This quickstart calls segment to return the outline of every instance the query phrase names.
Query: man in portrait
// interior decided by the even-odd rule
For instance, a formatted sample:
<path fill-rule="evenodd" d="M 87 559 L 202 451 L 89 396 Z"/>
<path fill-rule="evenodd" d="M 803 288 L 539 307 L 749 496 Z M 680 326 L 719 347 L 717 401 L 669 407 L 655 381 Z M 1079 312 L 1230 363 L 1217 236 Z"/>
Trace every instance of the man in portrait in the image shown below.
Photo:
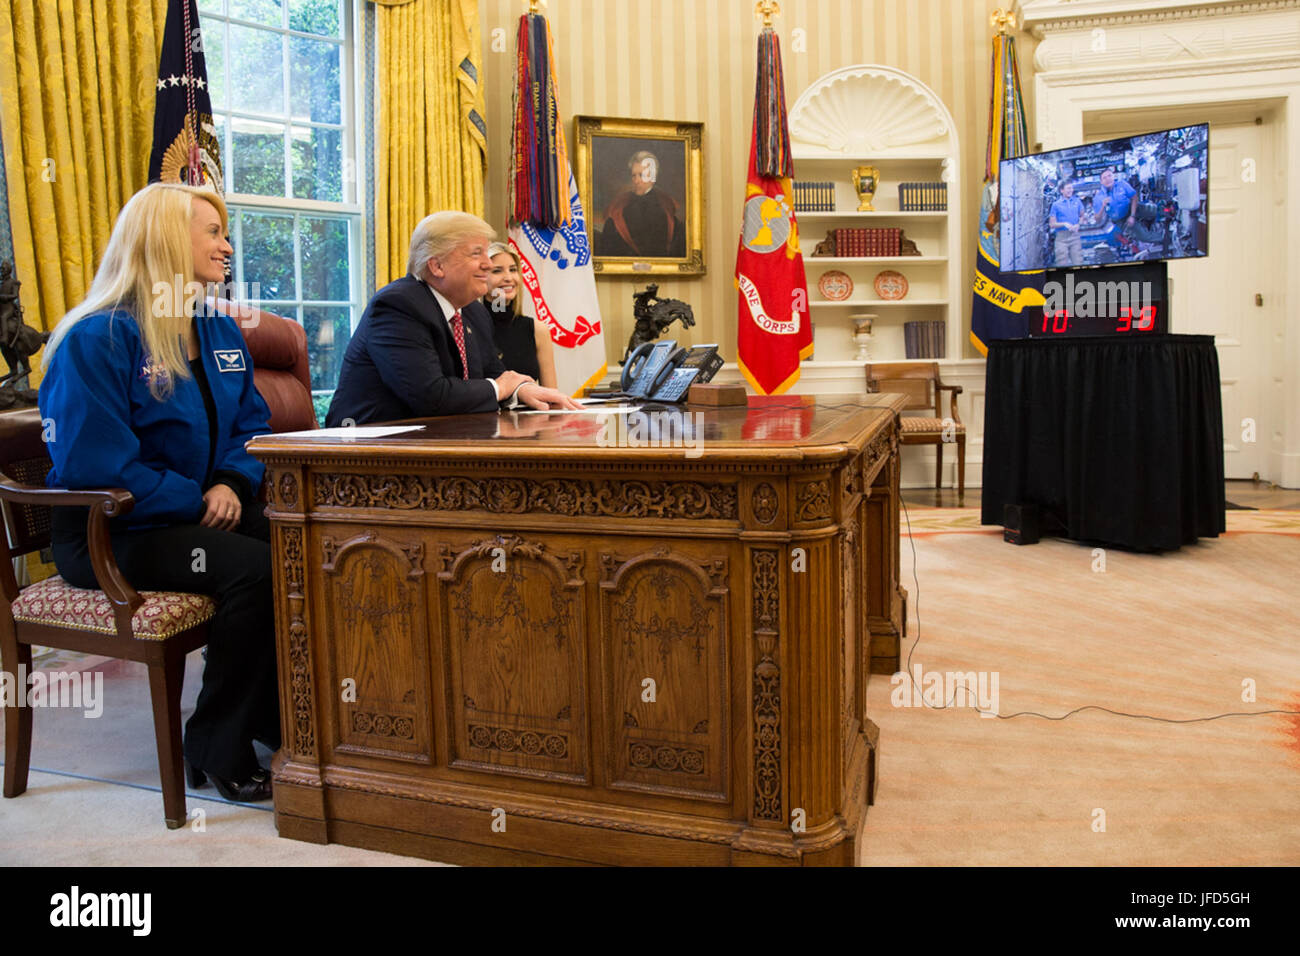
<path fill-rule="evenodd" d="M 630 187 L 619 193 L 608 207 L 603 228 L 595 239 L 595 255 L 602 256 L 643 257 L 649 258 L 682 257 L 686 255 L 685 228 L 675 200 L 662 190 L 655 188 L 659 169 L 659 159 L 651 152 L 642 150 L 633 154 L 627 163 L 631 178 Z"/>

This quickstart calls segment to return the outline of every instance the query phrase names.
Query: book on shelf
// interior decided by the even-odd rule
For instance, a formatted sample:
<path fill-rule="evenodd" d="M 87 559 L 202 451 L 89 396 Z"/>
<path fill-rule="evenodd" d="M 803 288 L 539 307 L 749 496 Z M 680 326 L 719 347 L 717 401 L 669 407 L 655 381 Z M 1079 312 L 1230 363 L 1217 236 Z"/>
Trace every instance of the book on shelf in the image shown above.
<path fill-rule="evenodd" d="M 836 255 L 843 257 L 898 257 L 901 253 L 902 229 L 897 227 L 875 228 L 854 227 L 850 228 L 838 228 L 832 231 Z"/>
<path fill-rule="evenodd" d="M 946 320 L 925 320 L 904 322 L 905 355 L 907 359 L 941 359 L 946 357 Z"/>
<path fill-rule="evenodd" d="M 947 182 L 906 182 L 899 184 L 899 210 L 905 212 L 928 211 L 947 211 Z"/>
<path fill-rule="evenodd" d="M 808 181 L 796 181 L 793 185 L 795 212 L 834 212 L 834 183 L 827 181 L 822 182 Z"/>

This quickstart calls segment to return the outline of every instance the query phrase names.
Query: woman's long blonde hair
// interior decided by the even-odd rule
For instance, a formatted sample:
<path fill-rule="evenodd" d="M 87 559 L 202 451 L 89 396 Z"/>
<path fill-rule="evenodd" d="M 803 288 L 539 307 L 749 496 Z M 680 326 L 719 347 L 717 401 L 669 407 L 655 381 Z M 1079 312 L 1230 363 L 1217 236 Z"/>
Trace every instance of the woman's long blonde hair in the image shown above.
<path fill-rule="evenodd" d="M 203 294 L 196 295 L 191 230 L 193 202 L 197 197 L 211 204 L 219 214 L 224 234 L 228 229 L 228 212 L 223 199 L 213 189 L 168 183 L 152 183 L 135 194 L 121 210 L 86 298 L 62 318 L 45 346 L 43 364 L 47 368 L 64 337 L 79 322 L 92 313 L 124 309 L 137 321 L 150 368 L 149 389 L 154 398 L 165 400 L 171 395 L 176 379 L 190 377 L 185 341 L 195 302 L 202 306 Z"/>

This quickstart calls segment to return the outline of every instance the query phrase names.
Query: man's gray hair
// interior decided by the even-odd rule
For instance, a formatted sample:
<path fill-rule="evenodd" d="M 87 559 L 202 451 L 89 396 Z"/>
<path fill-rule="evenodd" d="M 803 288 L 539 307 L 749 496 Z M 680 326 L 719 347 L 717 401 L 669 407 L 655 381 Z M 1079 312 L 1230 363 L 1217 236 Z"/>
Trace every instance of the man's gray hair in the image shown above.
<path fill-rule="evenodd" d="M 477 216 L 465 212 L 451 210 L 434 213 L 421 220 L 412 234 L 408 262 L 408 274 L 420 278 L 426 278 L 423 274 L 430 259 L 443 257 L 463 243 L 475 240 L 493 240 L 497 234 L 488 223 Z"/>

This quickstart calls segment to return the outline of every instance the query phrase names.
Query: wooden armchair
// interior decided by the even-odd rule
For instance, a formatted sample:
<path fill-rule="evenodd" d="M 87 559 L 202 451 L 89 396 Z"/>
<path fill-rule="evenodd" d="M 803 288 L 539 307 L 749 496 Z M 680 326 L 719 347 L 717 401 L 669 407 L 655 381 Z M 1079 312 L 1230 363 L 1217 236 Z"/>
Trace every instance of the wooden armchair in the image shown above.
<path fill-rule="evenodd" d="M 0 540 L 0 664 L 11 674 L 30 673 L 33 644 L 142 662 L 148 666 L 166 825 L 175 829 L 186 822 L 180 706 L 186 654 L 207 644 L 207 625 L 217 608 L 208 596 L 175 592 L 137 592 L 119 571 L 109 544 L 108 519 L 130 512 L 135 500 L 124 488 L 75 491 L 45 488 L 43 483 L 51 467 L 37 408 L 0 414 L 0 507 L 10 543 Z M 237 318 L 254 363 L 254 383 L 270 409 L 272 430 L 285 431 L 318 427 L 311 399 L 306 337 L 303 328 L 292 320 L 260 310 L 242 311 L 226 300 L 216 300 L 216 308 Z M 57 575 L 19 590 L 11 559 L 49 547 L 51 506 L 89 506 L 88 544 L 100 591 L 74 588 Z M 26 790 L 32 738 L 32 709 L 25 707 L 4 707 L 5 733 L 4 797 L 15 797 Z"/>
<path fill-rule="evenodd" d="M 964 483 L 966 431 L 958 416 L 957 397 L 962 391 L 962 386 L 945 385 L 940 378 L 938 363 L 877 363 L 865 365 L 867 391 L 905 394 L 909 400 L 904 410 L 920 409 L 933 410 L 934 417 L 901 416 L 901 444 L 936 444 L 936 489 L 942 486 L 944 444 L 955 441 L 958 457 L 958 499 L 964 501 Z M 942 391 L 951 391 L 950 417 L 952 424 L 945 435 L 945 422 L 941 408 Z"/>
<path fill-rule="evenodd" d="M 148 666 L 165 820 L 170 829 L 186 823 L 180 707 L 186 655 L 207 643 L 207 626 L 217 607 L 210 597 L 176 592 L 137 592 L 120 573 L 109 544 L 109 519 L 130 512 L 135 500 L 125 489 L 67 491 L 43 487 L 50 466 L 38 409 L 0 414 L 0 503 L 9 540 L 0 539 L 0 662 L 14 677 L 31 672 L 33 644 L 141 662 Z M 51 506 L 88 506 L 88 544 L 99 591 L 74 588 L 57 575 L 19 590 L 11 560 L 49 546 Z M 4 797 L 15 797 L 26 791 L 32 739 L 32 707 L 4 706 L 5 738 Z M 26 682 L 15 688 L 25 704 Z"/>

